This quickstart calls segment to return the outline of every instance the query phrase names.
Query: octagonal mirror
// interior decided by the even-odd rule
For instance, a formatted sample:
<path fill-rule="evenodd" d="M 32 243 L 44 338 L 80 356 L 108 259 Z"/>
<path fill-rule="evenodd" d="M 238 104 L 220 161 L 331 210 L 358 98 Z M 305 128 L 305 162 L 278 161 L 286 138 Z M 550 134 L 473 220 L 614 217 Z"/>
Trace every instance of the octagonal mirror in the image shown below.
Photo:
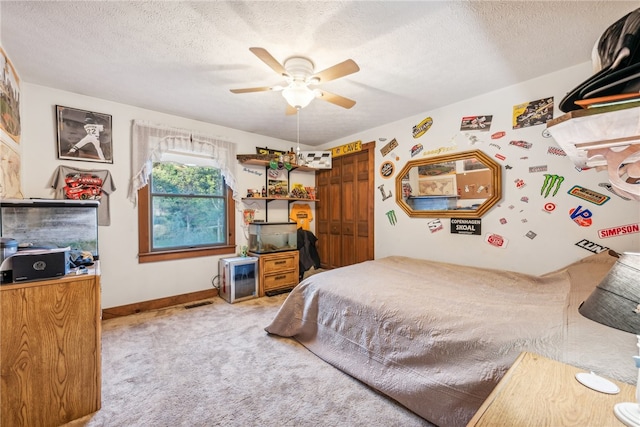
<path fill-rule="evenodd" d="M 469 151 L 409 161 L 396 177 L 396 200 L 399 206 L 411 217 L 480 217 L 501 199 L 501 166 L 480 150 Z"/>

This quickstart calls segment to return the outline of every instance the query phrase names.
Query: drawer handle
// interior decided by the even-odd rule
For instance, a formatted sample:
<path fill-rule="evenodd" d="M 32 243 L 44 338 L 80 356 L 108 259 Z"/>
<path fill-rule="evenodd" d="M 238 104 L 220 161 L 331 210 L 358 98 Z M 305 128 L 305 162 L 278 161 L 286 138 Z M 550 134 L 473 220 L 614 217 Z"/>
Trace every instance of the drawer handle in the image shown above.
<path fill-rule="evenodd" d="M 286 275 L 282 275 L 280 276 L 275 276 L 274 279 L 276 280 L 283 279 L 287 277 Z"/>
<path fill-rule="evenodd" d="M 275 261 L 275 264 L 284 264 L 288 261 L 284 260 L 280 260 L 282 261 Z"/>

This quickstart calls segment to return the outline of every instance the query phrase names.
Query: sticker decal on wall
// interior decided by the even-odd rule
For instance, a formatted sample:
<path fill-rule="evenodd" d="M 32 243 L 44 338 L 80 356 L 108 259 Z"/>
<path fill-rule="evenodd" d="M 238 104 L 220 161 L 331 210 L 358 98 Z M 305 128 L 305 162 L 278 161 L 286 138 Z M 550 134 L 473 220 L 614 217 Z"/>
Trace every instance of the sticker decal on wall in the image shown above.
<path fill-rule="evenodd" d="M 491 135 L 491 139 L 499 139 L 505 136 L 506 134 L 506 132 L 502 131 L 498 131 L 500 132 L 496 132 Z"/>
<path fill-rule="evenodd" d="M 383 178 L 387 179 L 391 177 L 394 173 L 394 168 L 395 170 L 394 164 L 390 161 L 386 161 L 381 164 L 380 169 L 380 173 Z"/>
<path fill-rule="evenodd" d="M 508 242 L 509 241 L 502 236 L 494 233 L 489 233 L 485 235 L 485 242 L 486 242 L 495 247 L 502 248 L 506 248 Z"/>
<path fill-rule="evenodd" d="M 569 210 L 570 217 L 578 225 L 583 227 L 587 227 L 592 225 L 592 218 L 593 214 L 589 209 L 583 208 L 580 204 L 576 207 Z"/>
<path fill-rule="evenodd" d="M 516 105 L 513 108 L 513 129 L 517 129 L 544 124 L 553 118 L 554 100 L 553 96 L 525 103 Z"/>
<path fill-rule="evenodd" d="M 571 195 L 595 204 L 600 206 L 607 202 L 610 198 L 610 197 L 586 188 L 576 185 L 567 192 Z"/>
<path fill-rule="evenodd" d="M 513 140 L 509 142 L 509 145 L 519 147 L 525 149 L 532 149 L 530 148 L 534 145 L 532 143 L 520 140 Z"/>
<path fill-rule="evenodd" d="M 382 194 L 382 201 L 384 201 L 391 197 L 392 197 L 392 194 L 390 190 L 387 195 L 386 193 L 385 195 L 384 184 L 381 184 L 378 188 Z"/>
<path fill-rule="evenodd" d="M 443 230 L 443 225 L 441 220 L 439 219 L 434 219 L 436 220 L 429 221 L 427 225 L 428 225 L 429 230 L 432 234 L 438 231 Z"/>
<path fill-rule="evenodd" d="M 577 246 L 596 254 L 603 252 L 609 249 L 608 247 L 605 247 L 585 239 L 584 239 L 574 244 Z"/>
<path fill-rule="evenodd" d="M 243 172 L 248 172 L 246 173 L 254 174 L 260 176 L 262 176 L 263 172 L 258 171 L 246 168 L 245 166 L 243 169 Z"/>
<path fill-rule="evenodd" d="M 526 183 L 521 179 L 519 178 L 515 180 L 514 181 L 516 185 L 516 189 L 521 189 L 526 186 Z"/>
<path fill-rule="evenodd" d="M 525 236 L 530 239 L 533 240 L 537 235 L 538 234 L 534 232 L 530 230 L 530 231 L 527 232 Z"/>
<path fill-rule="evenodd" d="M 416 139 L 422 136 L 429 130 L 433 123 L 433 119 L 431 117 L 427 117 L 421 122 L 417 125 L 413 126 L 412 133 L 414 139 Z"/>
<path fill-rule="evenodd" d="M 554 147 L 548 147 L 547 153 L 552 155 L 561 156 L 566 156 L 566 152 L 560 148 Z"/>
<path fill-rule="evenodd" d="M 388 154 L 394 149 L 398 147 L 399 144 L 395 138 L 393 138 L 390 142 L 383 146 L 380 150 L 381 155 L 384 157 Z"/>
<path fill-rule="evenodd" d="M 541 165 L 539 166 L 535 166 L 529 167 L 529 173 L 546 172 L 548 168 L 547 165 Z"/>
<path fill-rule="evenodd" d="M 481 235 L 481 219 L 451 218 L 450 223 L 451 230 L 449 231 L 453 234 Z"/>
<path fill-rule="evenodd" d="M 549 213 L 553 212 L 556 208 L 556 205 L 553 203 L 552 203 L 548 202 L 550 203 L 545 203 L 543 210 L 548 213 Z"/>
<path fill-rule="evenodd" d="M 389 220 L 390 224 L 394 226 L 397 224 L 397 218 L 394 210 L 389 210 L 391 211 L 386 212 L 386 215 Z"/>
<path fill-rule="evenodd" d="M 640 223 L 634 223 L 636 224 L 631 224 L 620 226 L 613 227 L 605 229 L 598 230 L 598 236 L 601 238 L 608 238 L 623 235 L 629 234 L 640 233 Z"/>
<path fill-rule="evenodd" d="M 460 128 L 461 131 L 482 131 L 489 132 L 492 121 L 492 115 L 484 115 L 482 116 L 467 116 L 462 118 Z"/>
<path fill-rule="evenodd" d="M 552 187 L 554 190 L 552 194 L 552 197 L 556 195 L 561 185 L 565 178 L 562 176 L 556 175 L 546 174 L 544 175 L 545 179 L 542 186 L 540 194 L 545 196 L 544 197 L 548 197 Z"/>
<path fill-rule="evenodd" d="M 415 144 L 411 149 L 410 153 L 411 157 L 413 157 L 418 154 L 423 150 L 423 145 L 421 144 Z"/>

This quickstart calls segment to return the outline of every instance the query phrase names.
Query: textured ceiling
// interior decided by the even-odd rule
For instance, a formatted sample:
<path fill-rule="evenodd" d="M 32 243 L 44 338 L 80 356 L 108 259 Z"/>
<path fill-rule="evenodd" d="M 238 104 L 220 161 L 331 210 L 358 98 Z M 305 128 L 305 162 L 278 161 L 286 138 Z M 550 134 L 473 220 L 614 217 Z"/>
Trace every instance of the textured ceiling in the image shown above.
<path fill-rule="evenodd" d="M 312 59 L 318 72 L 351 57 L 360 67 L 360 72 L 320 85 L 321 88 L 357 101 L 350 110 L 317 99 L 300 112 L 300 143 L 317 145 L 590 60 L 593 43 L 609 25 L 638 6 L 638 2 L 600 1 L 426 1 L 412 2 L 390 1 L 204 1 L 200 2 L 86 1 L 4 1 L 0 2 L 1 42 L 23 81 L 295 142 L 297 132 L 296 117 L 285 115 L 286 102 L 279 92 L 232 94 L 229 89 L 279 84 L 283 79 L 248 50 L 252 47 L 264 47 L 280 62 L 296 54 Z"/>

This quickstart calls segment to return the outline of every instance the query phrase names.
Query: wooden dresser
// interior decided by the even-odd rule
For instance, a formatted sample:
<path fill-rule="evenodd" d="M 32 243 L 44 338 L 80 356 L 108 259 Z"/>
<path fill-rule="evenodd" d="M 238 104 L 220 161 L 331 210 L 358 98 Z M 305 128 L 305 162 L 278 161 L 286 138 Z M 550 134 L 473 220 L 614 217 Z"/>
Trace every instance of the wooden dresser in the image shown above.
<path fill-rule="evenodd" d="M 299 281 L 299 252 L 296 250 L 266 254 L 249 253 L 249 255 L 254 256 L 259 258 L 259 297 L 265 296 L 272 292 L 283 291 L 295 287 Z"/>
<path fill-rule="evenodd" d="M 101 313 L 99 268 L 96 263 L 95 268 L 90 268 L 89 273 L 80 275 L 70 274 L 62 278 L 5 285 L 0 286 L 0 313 L 2 320 L 0 328 L 0 367 L 1 373 L 0 396 L 0 420 L 3 426 L 35 426 L 44 427 L 61 425 L 99 410 L 101 406 Z"/>

